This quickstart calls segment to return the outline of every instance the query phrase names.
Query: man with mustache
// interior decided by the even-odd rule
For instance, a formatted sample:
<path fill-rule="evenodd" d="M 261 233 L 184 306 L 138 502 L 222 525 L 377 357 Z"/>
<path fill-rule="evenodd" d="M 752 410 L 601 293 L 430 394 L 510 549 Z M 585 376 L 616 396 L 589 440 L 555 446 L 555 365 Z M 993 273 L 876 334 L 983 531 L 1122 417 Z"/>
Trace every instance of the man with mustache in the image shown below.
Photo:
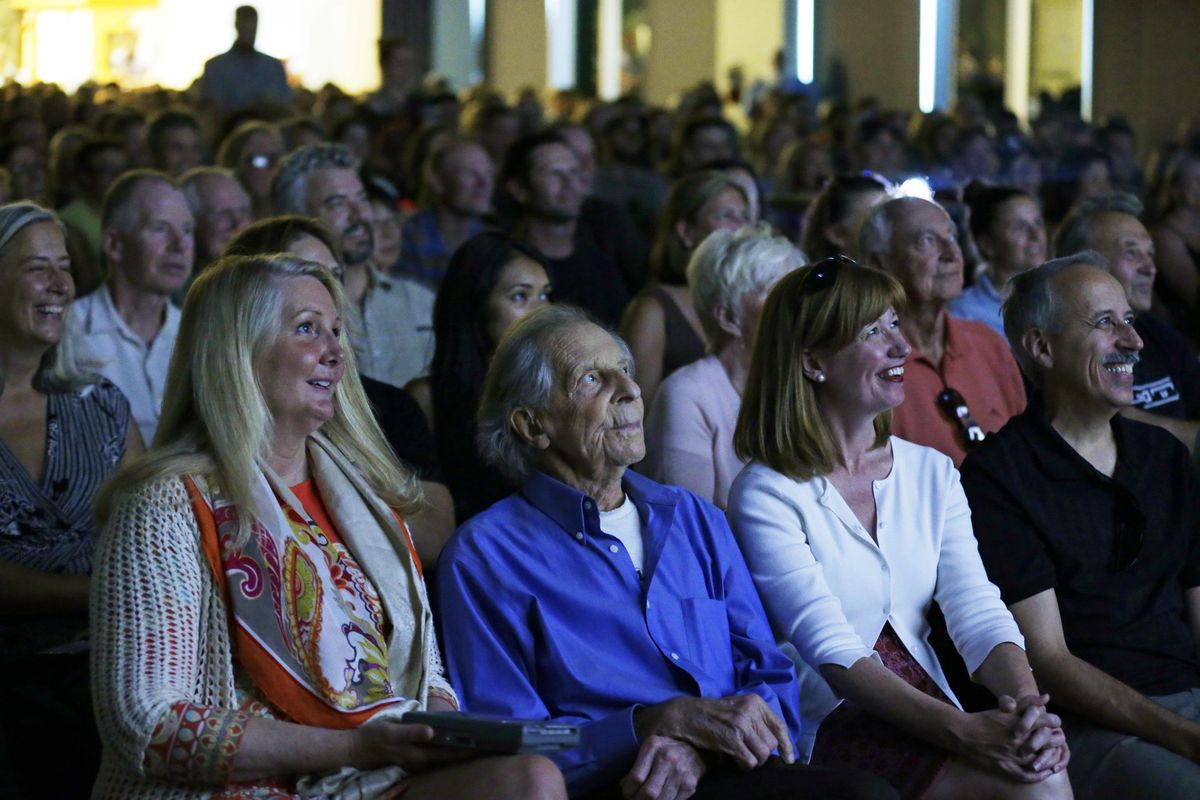
<path fill-rule="evenodd" d="M 1144 345 L 1134 371 L 1133 404 L 1122 412 L 1130 418 L 1157 425 L 1170 431 L 1194 452 L 1200 431 L 1200 363 L 1192 346 L 1185 337 L 1169 325 L 1150 314 L 1156 273 L 1154 241 L 1140 219 L 1144 207 L 1135 195 L 1125 193 L 1112 193 L 1082 200 L 1060 226 L 1054 240 L 1056 255 L 1065 256 L 1091 249 L 1106 258 L 1108 272 L 1123 286 L 1130 306 L 1137 315 L 1135 328 Z"/>
<path fill-rule="evenodd" d="M 328 228 L 340 245 L 344 268 L 343 283 L 353 314 L 349 321 L 359 372 L 369 377 L 401 388 L 410 380 L 428 374 L 434 347 L 432 313 L 435 296 L 430 289 L 406 278 L 385 275 L 372 261 L 374 238 L 369 200 L 358 173 L 359 163 L 345 146 L 320 144 L 297 149 L 280 162 L 271 184 L 272 205 L 276 214 L 294 213 L 316 218 Z"/>
<path fill-rule="evenodd" d="M 1068 769 L 1076 797 L 1091 798 L 1200 798 L 1200 667 L 1195 646 L 1200 639 L 1200 493 L 1186 448 L 1163 429 L 1125 418 L 1120 412 L 1133 402 L 1136 368 L 1143 346 L 1125 290 L 1093 252 L 1053 260 L 1013 279 L 1004 312 L 1006 334 L 1022 368 L 1038 390 L 1028 408 L 968 456 L 961 471 L 984 564 L 1025 635 L 1029 662 L 1062 717 L 1072 756 Z"/>
<path fill-rule="evenodd" d="M 721 511 L 683 489 L 660 485 L 626 468 L 644 457 L 643 406 L 627 345 L 576 308 L 552 304 L 524 316 L 502 339 L 489 367 L 479 409 L 479 441 L 484 457 L 506 471 L 522 489 L 463 524 L 441 555 L 437 585 L 447 665 L 467 711 L 579 723 L 583 734 L 579 747 L 551 756 L 562 770 L 572 797 L 741 798 L 879 798 L 893 796 L 891 788 L 872 776 L 793 765 L 799 701 L 791 662 L 777 649 L 747 569 Z"/>

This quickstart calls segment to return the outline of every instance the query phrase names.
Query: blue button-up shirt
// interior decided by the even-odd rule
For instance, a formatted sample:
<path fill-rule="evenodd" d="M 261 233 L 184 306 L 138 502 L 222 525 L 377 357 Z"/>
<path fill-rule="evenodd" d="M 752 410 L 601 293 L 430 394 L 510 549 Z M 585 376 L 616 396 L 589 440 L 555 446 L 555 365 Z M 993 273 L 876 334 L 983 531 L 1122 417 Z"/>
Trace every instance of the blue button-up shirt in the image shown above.
<path fill-rule="evenodd" d="M 663 486 L 628 470 L 622 485 L 637 508 L 643 525 L 644 580 L 640 578 L 620 540 L 601 531 L 596 501 L 545 474 L 533 472 L 520 491 L 463 524 L 439 557 L 437 592 L 447 665 L 465 710 L 520 718 L 580 723 L 583 731 L 580 747 L 551 756 L 561 768 L 573 795 L 611 784 L 628 772 L 640 746 L 633 724 L 633 710 L 683 696 L 714 698 L 749 693 L 759 694 L 786 723 L 794 741 L 799 729 L 798 699 L 792 662 L 776 648 L 754 585 L 722 513 L 712 505 L 679 488 Z"/>
<path fill-rule="evenodd" d="M 950 314 L 958 318 L 984 323 L 1004 337 L 1002 306 L 1003 299 L 992 281 L 988 272 L 984 271 L 977 276 L 973 285 L 969 287 L 957 298 L 950 303 L 948 309 Z"/>

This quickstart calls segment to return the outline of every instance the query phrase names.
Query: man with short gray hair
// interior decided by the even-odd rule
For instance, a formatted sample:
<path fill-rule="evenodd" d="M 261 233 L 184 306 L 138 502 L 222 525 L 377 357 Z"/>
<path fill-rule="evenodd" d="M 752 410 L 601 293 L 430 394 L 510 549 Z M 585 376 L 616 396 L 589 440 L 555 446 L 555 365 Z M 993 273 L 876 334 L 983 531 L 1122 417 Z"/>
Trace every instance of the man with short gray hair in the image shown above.
<path fill-rule="evenodd" d="M 523 485 L 520 491 L 464 523 L 442 553 L 436 582 L 448 669 L 467 711 L 581 724 L 581 745 L 550 756 L 561 768 L 573 797 L 783 797 L 889 797 L 895 794 L 871 776 L 791 766 L 799 726 L 797 690 L 791 662 L 777 649 L 749 574 L 721 511 L 680 488 L 662 486 L 627 469 L 643 458 L 642 402 L 629 350 L 619 338 L 570 306 L 545 306 L 519 320 L 501 341 L 491 362 L 480 402 L 479 433 L 483 455 Z"/>
<path fill-rule="evenodd" d="M 1194 350 L 1185 337 L 1150 313 L 1156 272 L 1154 242 L 1140 219 L 1143 209 L 1138 197 L 1125 193 L 1111 193 L 1082 200 L 1060 226 L 1054 240 L 1056 256 L 1068 256 L 1083 250 L 1095 250 L 1107 260 L 1107 269 L 1124 289 L 1130 305 L 1136 314 L 1135 328 L 1144 344 L 1140 361 L 1135 365 L 1132 407 L 1122 412 L 1132 418 L 1166 428 L 1194 450 L 1200 430 L 1200 367 Z"/>
<path fill-rule="evenodd" d="M 1148 797 L 1176 800 L 1200 797 L 1200 668 L 1195 645 L 1200 641 L 1200 490 L 1186 449 L 1164 430 L 1123 417 L 1119 412 L 1133 401 L 1134 373 L 1142 346 L 1125 288 L 1102 268 L 1099 255 L 1081 254 L 1057 259 L 1014 278 L 1004 309 L 1005 331 L 1037 393 L 1028 408 L 967 456 L 961 471 L 983 562 L 1025 636 L 1029 662 L 1061 713 L 1071 752 L 1069 774 L 1076 797 L 1094 799 Z"/>
<path fill-rule="evenodd" d="M 350 330 L 355 331 L 352 342 L 360 372 L 370 378 L 402 388 L 407 382 L 428 374 L 434 347 L 432 320 L 434 293 L 426 287 L 406 278 L 385 275 L 372 261 L 374 246 L 373 218 L 367 194 L 358 174 L 359 163 L 346 147 L 340 145 L 320 144 L 298 148 L 281 161 L 272 180 L 271 199 L 276 214 L 299 214 L 319 219 L 340 242 L 344 263 L 343 283 L 352 312 Z"/>
<path fill-rule="evenodd" d="M 221 255 L 230 239 L 253 221 L 251 198 L 230 170 L 219 167 L 201 166 L 190 170 L 181 177 L 181 187 L 195 218 L 196 273 Z"/>

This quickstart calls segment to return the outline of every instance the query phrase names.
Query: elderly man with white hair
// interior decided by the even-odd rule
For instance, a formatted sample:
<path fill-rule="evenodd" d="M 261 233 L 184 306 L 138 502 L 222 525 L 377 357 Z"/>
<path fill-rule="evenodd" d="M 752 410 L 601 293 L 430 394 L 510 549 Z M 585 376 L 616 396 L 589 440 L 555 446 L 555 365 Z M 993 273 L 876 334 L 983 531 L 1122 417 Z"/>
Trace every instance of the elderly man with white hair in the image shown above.
<path fill-rule="evenodd" d="M 1015 278 L 1004 311 L 1006 334 L 1026 374 L 1039 388 L 1028 409 L 968 456 L 961 472 L 985 566 L 1024 634 L 1029 661 L 1043 690 L 1049 692 L 1060 710 L 1072 755 L 1068 770 L 1076 796 L 1093 800 L 1139 797 L 1173 800 L 1200 797 L 1200 569 L 1200 488 L 1185 447 L 1162 429 L 1119 414 L 1135 400 L 1135 366 L 1143 347 L 1126 292 L 1094 252 L 1059 258 Z"/>
<path fill-rule="evenodd" d="M 480 403 L 479 433 L 483 454 L 522 484 L 521 490 L 465 523 L 441 554 L 437 586 L 447 664 L 466 710 L 531 719 L 549 719 L 582 725 L 580 746 L 551 756 L 562 769 L 572 797 L 742 798 L 893 797 L 892 789 L 871 776 L 793 766 L 798 697 L 792 663 L 777 649 L 744 562 L 721 512 L 682 489 L 663 486 L 626 469 L 643 458 L 642 403 L 629 350 L 621 339 L 569 306 L 547 306 L 524 317 L 505 335 L 492 358 Z"/>
<path fill-rule="evenodd" d="M 730 487 L 745 463 L 734 453 L 733 438 L 753 348 L 755 329 L 768 292 L 782 276 L 805 264 L 805 256 L 785 238 L 773 236 L 766 225 L 713 233 L 697 248 L 686 270 L 693 303 L 709 342 L 709 355 L 672 373 L 660 387 L 647 418 L 647 457 L 638 470 L 661 482 L 684 488 L 725 509 Z"/>
<path fill-rule="evenodd" d="M 904 287 L 908 303 L 901 315 L 901 330 L 914 351 L 904 367 L 905 401 L 893 411 L 893 434 L 943 452 L 959 466 L 970 448 L 1025 408 L 1025 393 L 1020 374 L 1006 343 L 995 331 L 980 323 L 954 318 L 946 311 L 950 302 L 961 295 L 963 287 L 963 260 L 953 221 L 939 204 L 915 197 L 897 197 L 872 208 L 860 232 L 860 252 L 865 264 L 890 272 Z"/>

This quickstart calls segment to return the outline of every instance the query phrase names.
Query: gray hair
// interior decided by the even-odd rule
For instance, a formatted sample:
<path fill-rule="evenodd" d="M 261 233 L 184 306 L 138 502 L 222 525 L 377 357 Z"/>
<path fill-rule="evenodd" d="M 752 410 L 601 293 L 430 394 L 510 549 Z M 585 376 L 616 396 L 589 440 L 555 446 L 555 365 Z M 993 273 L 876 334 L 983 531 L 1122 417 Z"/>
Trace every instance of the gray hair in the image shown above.
<path fill-rule="evenodd" d="M 40 391 L 48 393 L 77 391 L 99 380 L 96 364 L 84 363 L 78 359 L 74 338 L 65 331 L 60 341 L 47 349 L 33 378 L 33 386 Z M 23 201 L 0 206 L 0 258 L 16 236 L 30 225 L 41 223 L 53 223 L 63 232 L 63 224 L 54 213 L 31 202 Z M 0 393 L 4 390 L 5 375 L 0 367 Z"/>
<path fill-rule="evenodd" d="M 189 170 L 180 177 L 180 187 L 194 216 L 198 217 L 204 209 L 204 205 L 200 196 L 200 187 L 203 182 L 210 179 L 225 178 L 236 182 L 237 179 L 232 170 L 223 167 L 209 166 L 198 166 Z"/>
<path fill-rule="evenodd" d="M 739 313 L 744 298 L 755 293 L 765 291 L 782 275 L 807 263 L 806 256 L 786 238 L 772 235 L 771 227 L 764 222 L 735 231 L 718 230 L 709 235 L 696 249 L 687 267 L 687 280 L 693 302 L 712 352 L 725 335 L 713 313 L 717 306 L 723 305 L 735 316 Z"/>
<path fill-rule="evenodd" d="M 1054 252 L 1056 256 L 1063 257 L 1095 247 L 1094 237 L 1096 233 L 1096 218 L 1103 213 L 1118 213 L 1140 218 L 1144 210 L 1143 204 L 1134 194 L 1123 192 L 1113 192 L 1081 200 L 1061 223 L 1054 236 Z"/>
<path fill-rule="evenodd" d="M 510 479 L 520 482 L 532 468 L 538 452 L 516 432 L 511 422 L 512 414 L 519 409 L 541 410 L 547 407 L 555 379 L 554 344 L 569 329 L 588 322 L 607 330 L 632 364 L 632 356 L 626 343 L 616 334 L 599 323 L 583 310 L 569 305 L 554 304 L 541 307 L 518 320 L 502 338 L 493 355 L 484 382 L 477 415 L 477 447 L 483 459 L 499 468 Z"/>
<path fill-rule="evenodd" d="M 137 169 L 124 172 L 110 185 L 103 198 L 101 210 L 101 230 L 115 230 L 127 233 L 142 223 L 141 210 L 137 207 L 141 200 L 140 191 L 143 184 L 157 182 L 178 190 L 179 184 L 177 180 L 165 172 L 149 169 Z"/>
<path fill-rule="evenodd" d="M 1108 274 L 1108 261 L 1096 251 L 1085 250 L 1070 255 L 1054 259 L 1014 277 L 1008 283 L 1010 294 L 1003 304 L 1002 309 L 1005 334 L 1016 361 L 1027 378 L 1035 384 L 1039 384 L 1039 374 L 1036 366 L 1022 342 L 1023 335 L 1033 328 L 1052 333 L 1061 330 L 1061 301 L 1054 289 L 1054 282 L 1057 276 L 1073 266 L 1083 264 Z"/>
<path fill-rule="evenodd" d="M 889 199 L 873 206 L 864 220 L 858 236 L 858 260 L 865 265 L 870 265 L 873 256 L 879 256 L 883 261 L 891 255 L 893 229 L 898 215 L 902 208 L 913 203 L 927 203 L 942 209 L 941 204 L 922 198 L 907 196 L 902 196 Z"/>
<path fill-rule="evenodd" d="M 345 169 L 357 171 L 360 163 L 346 146 L 323 143 L 300 148 L 287 155 L 278 165 L 271 183 L 271 198 L 274 214 L 292 214 L 311 215 L 307 202 L 307 183 L 311 173 L 324 169 Z"/>

